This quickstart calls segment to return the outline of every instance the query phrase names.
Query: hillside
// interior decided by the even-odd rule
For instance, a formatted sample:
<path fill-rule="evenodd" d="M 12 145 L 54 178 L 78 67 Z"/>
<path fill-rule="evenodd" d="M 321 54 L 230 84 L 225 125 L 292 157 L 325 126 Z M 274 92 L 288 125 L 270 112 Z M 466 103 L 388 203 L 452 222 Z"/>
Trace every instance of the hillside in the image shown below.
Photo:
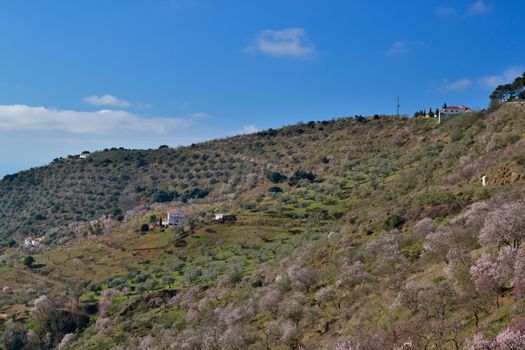
<path fill-rule="evenodd" d="M 331 122 L 313 123 L 297 125 L 278 130 L 271 130 L 252 135 L 235 137 L 176 149 L 164 148 L 157 150 L 136 150 L 114 149 L 94 153 L 90 159 L 58 159 L 49 165 L 5 177 L 0 183 L 0 219 L 3 225 L 0 229 L 0 236 L 5 238 L 15 235 L 41 234 L 58 226 L 67 225 L 74 221 L 92 220 L 111 213 L 113 208 L 117 207 L 125 211 L 143 204 L 175 200 L 183 202 L 198 197 L 205 197 L 207 201 L 215 202 L 230 199 L 265 182 L 267 171 L 274 169 L 287 174 L 301 167 L 316 169 L 328 168 L 321 155 L 309 160 L 311 151 L 327 140 L 326 156 L 335 157 L 338 164 L 345 160 L 344 143 L 348 133 L 357 133 L 361 125 L 350 118 Z"/>
<path fill-rule="evenodd" d="M 148 204 L 176 199 L 183 201 L 196 197 L 204 190 L 203 195 L 210 201 L 223 201 L 266 182 L 266 172 L 273 169 L 289 175 L 296 169 L 306 168 L 328 173 L 343 172 L 365 175 L 370 167 L 376 172 L 389 172 L 399 163 L 407 160 L 398 159 L 401 154 L 413 152 L 413 148 L 420 145 L 416 138 L 406 139 L 407 135 L 427 137 L 432 128 L 426 123 L 411 125 L 405 121 L 392 118 L 384 118 L 363 123 L 351 118 L 344 118 L 337 121 L 301 124 L 278 130 L 271 130 L 252 135 L 230 138 L 177 149 L 139 150 L 114 149 L 94 153 L 90 159 L 57 159 L 48 166 L 33 169 L 5 177 L 0 183 L 0 219 L 3 225 L 0 229 L 0 237 L 40 234 L 75 221 L 92 220 L 111 213 L 113 208 L 132 209 L 141 204 Z M 421 143 L 422 151 L 443 146 L 439 143 Z M 353 164 L 361 165 L 363 169 L 353 170 Z M 374 178 L 385 174 L 372 174 Z"/>
<path fill-rule="evenodd" d="M 410 125 L 404 119 L 384 118 L 363 123 L 351 118 L 344 118 L 335 121 L 300 124 L 277 130 L 270 130 L 250 135 L 209 142 L 178 149 L 164 148 L 158 150 L 140 151 L 117 149 L 95 152 L 90 159 L 58 159 L 49 165 L 5 177 L 0 183 L 0 219 L 3 225 L 0 229 L 0 237 L 8 238 L 14 235 L 19 239 L 24 235 L 40 235 L 52 229 L 78 221 L 92 220 L 111 213 L 115 206 L 125 211 L 143 204 L 176 200 L 185 202 L 200 195 L 210 202 L 225 201 L 265 183 L 267 172 L 273 170 L 288 175 L 302 168 L 334 175 L 342 172 L 365 175 L 370 161 L 375 172 L 391 172 L 390 166 L 381 167 L 386 163 L 411 150 L 416 144 L 403 139 L 410 133 L 424 135 L 432 128 L 426 124 Z M 424 147 L 429 149 L 440 146 L 428 144 Z M 392 137 L 388 142 L 376 137 Z M 354 165 L 361 166 L 357 172 L 351 169 Z M 390 149 L 393 143 L 398 150 Z M 388 175 L 377 173 L 374 177 Z M 384 155 L 376 157 L 378 151 Z"/>
<path fill-rule="evenodd" d="M 423 349 L 503 349 L 505 337 L 525 337 L 524 295 L 525 253 L 520 243 L 525 237 L 525 104 L 507 103 L 489 110 L 462 115 L 440 125 L 433 120 L 381 116 L 348 118 L 307 123 L 175 149 L 141 150 L 116 149 L 96 152 L 88 160 L 60 159 L 47 166 L 5 177 L 0 183 L 0 234 L 5 243 L 0 261 L 0 311 L 0 348 L 125 349 Z M 183 228 L 166 228 L 157 224 L 168 208 L 176 206 L 192 216 Z M 43 246 L 31 249 L 20 247 L 23 235 L 45 236 Z M 224 225 L 213 220 L 213 212 L 235 213 L 238 221 Z M 481 176 L 488 176 L 488 187 L 481 186 Z"/>

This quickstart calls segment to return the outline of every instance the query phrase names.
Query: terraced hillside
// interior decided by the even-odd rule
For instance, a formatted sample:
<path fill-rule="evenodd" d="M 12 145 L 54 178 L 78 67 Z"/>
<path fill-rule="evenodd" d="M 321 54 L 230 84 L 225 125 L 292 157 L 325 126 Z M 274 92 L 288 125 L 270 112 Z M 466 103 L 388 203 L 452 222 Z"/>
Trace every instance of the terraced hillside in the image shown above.
<path fill-rule="evenodd" d="M 504 340 L 525 338 L 525 317 L 523 309 L 525 254 L 520 243 L 525 237 L 525 105 L 512 103 L 487 111 L 465 114 L 439 126 L 432 120 L 389 117 L 346 118 L 325 122 L 313 122 L 181 148 L 144 151 L 112 150 L 95 153 L 90 160 L 58 160 L 49 166 L 6 177 L 1 183 L 2 233 L 5 239 L 28 233 L 45 235 L 45 245 L 35 249 L 4 247 L 0 268 L 3 319 L 0 343 L 7 348 L 23 344 L 37 348 L 106 349 L 462 349 L 502 348 Z M 183 227 L 167 228 L 157 224 L 167 208 L 179 207 L 191 216 Z M 222 224 L 213 221 L 213 212 L 231 212 L 239 218 L 234 223 Z M 489 176 L 488 187 L 481 186 L 481 176 Z"/>
<path fill-rule="evenodd" d="M 90 159 L 58 159 L 49 165 L 5 177 L 0 183 L 0 220 L 2 224 L 0 235 L 5 238 L 15 235 L 40 234 L 75 221 L 92 220 L 111 213 L 115 206 L 125 211 L 141 204 L 176 200 L 185 201 L 204 196 L 209 201 L 222 201 L 234 198 L 267 182 L 267 171 L 279 171 L 287 175 L 303 168 L 330 173 L 341 172 L 349 173 L 353 165 L 361 158 L 367 162 L 371 152 L 390 152 L 391 141 L 383 142 L 370 135 L 385 137 L 385 126 L 397 135 L 392 135 L 401 148 L 397 151 L 400 155 L 415 145 L 402 139 L 414 131 L 422 135 L 433 128 L 428 125 L 410 125 L 404 120 L 389 118 L 370 120 L 345 118 L 336 121 L 301 124 L 277 130 L 269 130 L 255 134 L 208 142 L 190 147 L 175 149 L 164 147 L 157 150 L 139 151 L 115 149 L 94 153 Z M 374 168 L 381 167 L 387 160 L 375 159 Z"/>
<path fill-rule="evenodd" d="M 303 168 L 319 172 L 366 178 L 376 182 L 414 162 L 410 157 L 418 157 L 427 152 L 435 152 L 445 145 L 440 137 L 448 137 L 448 127 L 441 132 L 431 123 L 421 121 L 415 122 L 394 118 L 364 119 L 344 118 L 328 122 L 311 122 L 249 135 L 214 141 L 179 149 L 163 148 L 156 150 L 133 150 L 115 149 L 97 152 L 90 159 L 57 159 L 48 166 L 33 169 L 5 177 L 0 183 L 0 237 L 40 234 L 75 221 L 92 220 L 111 213 L 116 206 L 124 211 L 145 203 L 164 202 L 175 199 L 185 201 L 204 196 L 210 201 L 220 201 L 236 197 L 265 183 L 267 172 L 273 170 L 288 175 Z M 450 137 L 458 137 L 457 132 Z"/>

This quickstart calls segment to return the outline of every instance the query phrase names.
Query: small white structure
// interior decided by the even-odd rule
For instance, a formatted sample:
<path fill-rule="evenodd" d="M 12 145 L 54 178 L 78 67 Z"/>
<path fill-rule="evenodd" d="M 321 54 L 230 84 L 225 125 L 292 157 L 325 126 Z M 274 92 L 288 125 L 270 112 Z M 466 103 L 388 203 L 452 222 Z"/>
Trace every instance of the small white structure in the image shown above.
<path fill-rule="evenodd" d="M 89 151 L 85 151 L 83 152 L 78 156 L 82 159 L 86 159 L 90 157 L 91 157 L 91 153 Z"/>
<path fill-rule="evenodd" d="M 236 216 L 231 214 L 230 214 L 217 213 L 216 215 L 215 213 L 215 220 L 222 223 L 225 222 L 232 222 L 236 221 Z"/>
<path fill-rule="evenodd" d="M 24 239 L 24 245 L 27 246 L 38 246 L 41 242 L 43 238 L 43 237 L 37 239 L 33 239 L 35 238 L 29 236 Z"/>
<path fill-rule="evenodd" d="M 482 186 L 485 187 L 488 185 L 488 176 L 483 176 L 482 179 Z"/>
<path fill-rule="evenodd" d="M 167 212 L 168 221 L 167 224 L 170 225 L 182 225 L 185 220 L 187 216 L 182 210 L 178 209 L 172 209 Z"/>
<path fill-rule="evenodd" d="M 454 117 L 465 113 L 472 110 L 469 107 L 465 106 L 451 106 L 449 107 L 443 108 L 438 111 L 438 122 L 441 123 L 446 121 Z"/>

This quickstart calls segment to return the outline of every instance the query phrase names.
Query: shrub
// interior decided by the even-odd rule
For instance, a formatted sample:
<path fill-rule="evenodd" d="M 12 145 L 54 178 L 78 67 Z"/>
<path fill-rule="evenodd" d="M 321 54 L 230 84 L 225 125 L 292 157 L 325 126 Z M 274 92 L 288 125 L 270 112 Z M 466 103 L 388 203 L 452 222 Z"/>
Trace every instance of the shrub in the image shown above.
<path fill-rule="evenodd" d="M 87 286 L 87 290 L 90 291 L 94 292 L 98 292 L 102 290 L 102 287 L 100 283 L 94 282 L 90 282 Z"/>
<path fill-rule="evenodd" d="M 141 295 L 145 293 L 148 290 L 143 286 L 145 285 L 138 285 L 136 289 L 137 293 L 141 294 Z"/>
<path fill-rule="evenodd" d="M 404 223 L 404 219 L 399 216 L 400 215 L 393 214 L 386 217 L 383 222 L 382 228 L 385 230 L 391 230 L 395 229 L 399 227 Z"/>
<path fill-rule="evenodd" d="M 288 182 L 290 186 L 296 186 L 301 180 L 305 180 L 311 182 L 315 181 L 316 177 L 316 175 L 311 172 L 303 171 L 304 170 L 299 170 L 295 172 L 293 176 L 289 178 Z"/>
<path fill-rule="evenodd" d="M 136 283 L 142 283 L 146 281 L 149 277 L 149 275 L 147 274 L 139 274 L 133 278 L 133 282 Z"/>
<path fill-rule="evenodd" d="M 170 288 L 171 288 L 171 285 L 175 282 L 175 278 L 173 276 L 169 275 L 166 275 L 162 277 L 162 281 Z"/>
<path fill-rule="evenodd" d="M 118 290 L 122 289 L 127 286 L 127 279 L 123 277 L 117 277 L 119 278 L 114 278 L 110 283 L 109 281 L 108 286 L 111 288 L 120 289 Z"/>
<path fill-rule="evenodd" d="M 197 188 L 192 188 L 194 189 L 188 191 L 184 193 L 181 197 L 182 202 L 187 202 L 188 199 L 201 199 L 206 197 L 210 193 L 206 190 L 204 190 Z"/>
<path fill-rule="evenodd" d="M 521 136 L 517 134 L 511 133 L 509 134 L 504 135 L 500 142 L 497 144 L 497 148 L 503 148 L 513 144 L 517 142 L 521 139 Z"/>
<path fill-rule="evenodd" d="M 23 349 L 25 345 L 27 337 L 26 336 L 27 331 L 21 326 L 17 324 L 13 324 L 7 326 L 3 331 L 3 332 L 0 336 L 0 346 L 1 348 L 17 350 L 19 349 Z"/>
<path fill-rule="evenodd" d="M 35 220 L 39 221 L 43 221 L 47 219 L 47 217 L 43 214 L 39 214 L 41 213 L 37 214 L 35 217 Z"/>
<path fill-rule="evenodd" d="M 147 280 L 143 285 L 146 290 L 151 291 L 157 288 L 158 284 L 157 280 L 153 278 L 151 278 Z"/>
<path fill-rule="evenodd" d="M 184 274 L 182 278 L 183 282 L 193 283 L 199 280 L 200 277 L 202 273 L 200 269 L 191 266 L 184 269 Z"/>
<path fill-rule="evenodd" d="M 24 265 L 29 268 L 32 268 L 35 261 L 35 259 L 31 256 L 26 256 L 25 258 L 24 256 L 23 263 Z"/>
<path fill-rule="evenodd" d="M 212 263 L 205 268 L 202 275 L 202 279 L 207 281 L 211 281 L 214 280 L 223 272 L 224 268 L 222 264 L 216 263 Z"/>
<path fill-rule="evenodd" d="M 231 283 L 235 284 L 236 283 L 240 282 L 244 274 L 244 264 L 243 264 L 239 262 L 232 262 L 228 267 L 227 271 L 227 275 L 229 276 Z"/>
<path fill-rule="evenodd" d="M 271 171 L 267 173 L 267 178 L 273 183 L 279 183 L 283 182 L 287 180 L 287 177 L 284 175 L 278 172 L 274 171 Z"/>
<path fill-rule="evenodd" d="M 182 273 L 184 269 L 185 265 L 186 264 L 182 261 L 177 261 L 173 263 L 172 263 L 170 267 L 174 271 Z"/>
<path fill-rule="evenodd" d="M 169 202 L 175 199 L 177 194 L 175 193 L 177 192 L 170 192 L 163 190 L 158 190 L 153 193 L 153 201 L 157 203 L 164 203 Z"/>
<path fill-rule="evenodd" d="M 279 187 L 277 186 L 272 186 L 274 187 L 270 187 L 268 190 L 269 193 L 280 193 L 284 191 Z"/>
<path fill-rule="evenodd" d="M 122 209 L 118 207 L 113 207 L 110 211 L 110 215 L 116 218 L 120 221 L 124 218 Z"/>

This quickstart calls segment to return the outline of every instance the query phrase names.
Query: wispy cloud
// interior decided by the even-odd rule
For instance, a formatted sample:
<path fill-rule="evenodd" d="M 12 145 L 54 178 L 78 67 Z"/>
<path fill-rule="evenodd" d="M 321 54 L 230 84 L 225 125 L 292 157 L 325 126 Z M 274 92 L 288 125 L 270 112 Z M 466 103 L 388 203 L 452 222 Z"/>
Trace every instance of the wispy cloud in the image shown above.
<path fill-rule="evenodd" d="M 448 92 L 461 91 L 473 88 L 484 89 L 488 88 L 492 89 L 499 85 L 505 84 L 513 82 L 515 78 L 523 74 L 524 68 L 519 66 L 515 66 L 509 68 L 500 74 L 483 76 L 481 77 L 466 77 L 450 82 L 445 80 L 440 89 L 441 92 Z"/>
<path fill-rule="evenodd" d="M 480 78 L 479 81 L 480 84 L 485 87 L 494 88 L 499 85 L 506 84 L 514 81 L 518 76 L 522 75 L 524 70 L 523 67 L 515 66 L 516 67 L 511 67 L 505 71 L 501 74 L 497 75 L 491 75 Z"/>
<path fill-rule="evenodd" d="M 493 9 L 493 6 L 489 4 L 482 0 L 478 0 L 469 4 L 466 8 L 460 9 L 452 6 L 446 5 L 442 5 L 436 8 L 436 15 L 445 17 L 448 16 L 454 16 L 459 14 L 465 17 L 485 14 L 489 12 Z"/>
<path fill-rule="evenodd" d="M 389 55 L 398 55 L 403 54 L 413 49 L 419 48 L 423 48 L 428 47 L 423 41 L 397 41 L 392 44 L 392 45 L 389 50 L 385 51 Z"/>
<path fill-rule="evenodd" d="M 436 10 L 436 14 L 439 16 L 452 16 L 456 14 L 457 14 L 457 12 L 456 8 L 450 6 L 442 5 L 443 6 L 439 6 Z"/>
<path fill-rule="evenodd" d="M 104 94 L 106 95 L 97 96 L 99 95 L 94 95 L 83 98 L 83 101 L 86 103 L 97 106 L 103 106 L 124 107 L 128 107 L 132 104 L 125 99 L 121 99 L 109 94 Z"/>
<path fill-rule="evenodd" d="M 269 56 L 300 58 L 311 57 L 315 52 L 315 46 L 311 43 L 304 28 L 288 28 L 280 30 L 264 30 L 258 33 L 247 48 L 244 50 L 249 53 L 257 53 Z"/>
<path fill-rule="evenodd" d="M 185 117 L 146 117 L 119 110 L 101 110 L 93 112 L 54 109 L 43 107 L 34 107 L 26 105 L 0 105 L 0 131 L 56 131 L 77 134 L 91 134 L 130 133 L 147 133 L 164 134 L 173 130 L 190 126 L 194 119 L 202 118 L 203 114 Z"/>
<path fill-rule="evenodd" d="M 468 9 L 468 13 L 471 15 L 475 15 L 484 14 L 488 12 L 493 8 L 482 0 L 478 0 L 471 4 Z"/>
<path fill-rule="evenodd" d="M 240 133 L 243 134 L 251 134 L 255 133 L 259 131 L 255 124 L 252 124 L 244 126 Z"/>
<path fill-rule="evenodd" d="M 440 89 L 444 92 L 459 91 L 465 90 L 466 89 L 472 85 L 472 83 L 471 79 L 467 78 L 463 78 L 455 81 L 450 82 L 446 82 L 444 86 Z"/>

